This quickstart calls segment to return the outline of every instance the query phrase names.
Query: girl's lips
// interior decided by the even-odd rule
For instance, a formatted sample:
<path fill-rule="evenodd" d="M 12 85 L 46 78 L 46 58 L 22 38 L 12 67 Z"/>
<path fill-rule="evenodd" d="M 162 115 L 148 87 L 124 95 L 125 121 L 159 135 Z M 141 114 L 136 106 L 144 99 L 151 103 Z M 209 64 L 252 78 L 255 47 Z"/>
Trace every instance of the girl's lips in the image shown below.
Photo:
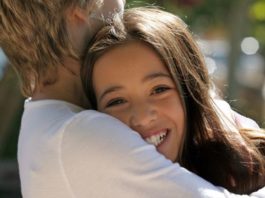
<path fill-rule="evenodd" d="M 166 138 L 168 134 L 169 130 L 167 129 L 165 129 L 151 134 L 154 134 L 144 138 L 146 142 L 150 143 L 151 144 L 152 144 L 157 147 L 158 146 L 163 143 L 163 142 Z"/>

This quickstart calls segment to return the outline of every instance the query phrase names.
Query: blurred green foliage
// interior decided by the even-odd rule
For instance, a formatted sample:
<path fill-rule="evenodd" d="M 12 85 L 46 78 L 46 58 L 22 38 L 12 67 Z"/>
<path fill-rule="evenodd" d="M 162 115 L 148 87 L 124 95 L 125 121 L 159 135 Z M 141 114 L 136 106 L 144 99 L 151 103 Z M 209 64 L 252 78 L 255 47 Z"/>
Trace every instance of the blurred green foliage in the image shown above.
<path fill-rule="evenodd" d="M 20 92 L 18 83 L 18 79 L 15 73 L 11 67 L 7 64 L 4 77 L 0 81 L 0 107 L 1 111 L 0 118 L 0 159 L 9 159 L 16 158 L 17 142 L 20 125 L 20 122 L 23 109 L 23 98 Z"/>
<path fill-rule="evenodd" d="M 253 27 L 251 33 L 252 31 L 253 36 L 257 38 L 259 41 L 261 45 L 261 49 L 263 54 L 265 54 L 265 0 L 256 0 L 252 5 L 249 12 L 251 20 L 252 26 Z"/>
<path fill-rule="evenodd" d="M 263 21 L 264 23 L 265 19 L 265 1 L 263 0 L 259 0 L 261 1 L 256 1 L 251 7 L 250 11 L 252 15 L 254 18 L 255 19 L 259 21 Z"/>

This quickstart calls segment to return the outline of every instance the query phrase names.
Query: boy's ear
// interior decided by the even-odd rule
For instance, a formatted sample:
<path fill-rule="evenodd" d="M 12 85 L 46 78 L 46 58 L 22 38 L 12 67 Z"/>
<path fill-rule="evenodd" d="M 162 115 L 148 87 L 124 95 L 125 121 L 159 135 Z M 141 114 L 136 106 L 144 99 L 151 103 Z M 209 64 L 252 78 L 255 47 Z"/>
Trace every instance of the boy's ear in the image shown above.
<path fill-rule="evenodd" d="M 79 7 L 74 7 L 69 10 L 67 14 L 67 18 L 70 23 L 76 23 L 74 24 L 83 23 L 87 22 L 88 18 L 89 12 L 87 9 L 83 9 Z"/>

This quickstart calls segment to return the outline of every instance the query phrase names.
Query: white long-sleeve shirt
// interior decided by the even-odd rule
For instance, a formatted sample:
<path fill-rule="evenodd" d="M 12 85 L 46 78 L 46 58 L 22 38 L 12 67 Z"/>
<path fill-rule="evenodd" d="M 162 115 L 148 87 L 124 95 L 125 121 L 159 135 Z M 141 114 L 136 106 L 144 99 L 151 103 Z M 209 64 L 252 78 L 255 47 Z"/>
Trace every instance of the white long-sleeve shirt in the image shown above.
<path fill-rule="evenodd" d="M 18 158 L 22 192 L 23 198 L 170 198 L 181 197 L 185 198 L 194 197 L 211 197 L 215 198 L 230 197 L 238 197 L 239 195 L 232 194 L 223 188 L 217 187 L 183 168 L 178 165 L 173 163 L 157 152 L 154 146 L 146 143 L 137 133 L 133 131 L 116 119 L 101 113 L 90 110 L 85 110 L 77 106 L 62 101 L 52 100 L 43 100 L 32 102 L 26 102 L 22 122 L 18 147 Z M 251 195 L 251 197 L 265 197 L 265 187 L 259 191 Z"/>

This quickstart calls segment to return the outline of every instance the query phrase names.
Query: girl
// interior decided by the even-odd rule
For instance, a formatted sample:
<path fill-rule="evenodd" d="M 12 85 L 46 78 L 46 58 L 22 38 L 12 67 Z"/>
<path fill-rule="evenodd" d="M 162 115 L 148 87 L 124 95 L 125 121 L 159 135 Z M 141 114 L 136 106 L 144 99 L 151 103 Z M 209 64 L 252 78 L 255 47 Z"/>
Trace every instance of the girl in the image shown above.
<path fill-rule="evenodd" d="M 243 129 L 236 131 L 228 119 L 219 115 L 216 105 L 209 93 L 211 88 L 209 78 L 203 57 L 185 23 L 176 16 L 160 10 L 148 8 L 136 8 L 127 10 L 122 21 L 118 19 L 98 33 L 89 47 L 84 63 L 82 74 L 83 85 L 93 108 L 111 115 L 117 118 L 139 133 L 145 140 L 156 147 L 159 152 L 172 161 L 178 163 L 216 185 L 222 186 L 233 192 L 240 193 L 250 193 L 265 185 L 265 135 L 263 130 L 249 130 Z"/>

